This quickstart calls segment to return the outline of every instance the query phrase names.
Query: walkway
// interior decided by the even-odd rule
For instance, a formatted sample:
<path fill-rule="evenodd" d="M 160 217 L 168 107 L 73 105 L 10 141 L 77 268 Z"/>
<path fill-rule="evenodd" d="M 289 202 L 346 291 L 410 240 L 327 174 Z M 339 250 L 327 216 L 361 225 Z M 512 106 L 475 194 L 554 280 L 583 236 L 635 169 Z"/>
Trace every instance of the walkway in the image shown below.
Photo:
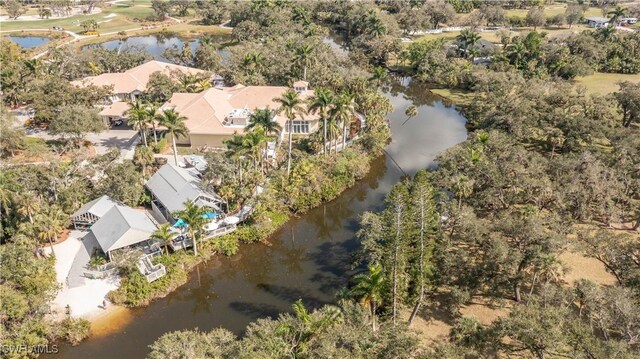
<path fill-rule="evenodd" d="M 120 149 L 121 159 L 133 159 L 136 147 L 140 140 L 140 137 L 138 132 L 123 125 L 117 128 L 113 128 L 99 133 L 90 133 L 85 136 L 85 140 L 92 142 L 98 155 L 106 154 L 114 148 Z M 26 131 L 27 136 L 32 137 L 41 138 L 45 140 L 50 140 L 59 138 L 60 137 L 51 135 L 45 130 L 28 128 Z"/>
<path fill-rule="evenodd" d="M 121 155 L 120 157 L 121 161 L 126 159 L 129 160 L 133 160 L 135 154 L 135 150 L 136 146 L 140 143 L 140 137 L 138 132 L 136 130 L 136 135 L 134 136 L 126 147 L 120 149 L 120 153 Z"/>
<path fill-rule="evenodd" d="M 72 40 L 60 44 L 55 47 L 58 48 L 85 39 L 111 35 L 120 33 L 121 32 L 128 32 L 141 30 L 144 28 L 140 27 L 121 31 L 116 31 L 104 33 L 97 35 L 80 35 L 76 33 L 66 30 L 64 31 L 74 37 Z M 36 59 L 41 57 L 48 53 L 49 50 L 45 50 L 45 51 L 36 55 L 31 58 Z M 40 29 L 38 30 L 34 29 L 33 31 L 50 31 L 50 29 Z M 18 30 L 21 31 L 23 30 Z"/>
<path fill-rule="evenodd" d="M 73 288 L 83 286 L 87 279 L 84 274 L 88 267 L 89 262 L 95 248 L 99 248 L 99 245 L 95 237 L 92 232 L 86 233 L 82 240 L 82 245 L 79 249 L 73 261 L 67 277 L 67 285 L 70 289 Z"/>
<path fill-rule="evenodd" d="M 119 278 L 115 276 L 104 279 L 90 279 L 83 276 L 94 248 L 98 246 L 96 239 L 90 232 L 73 230 L 70 234 L 68 239 L 61 243 L 54 245 L 56 260 L 55 266 L 57 282 L 61 284 L 61 289 L 50 306 L 55 315 L 62 318 L 66 312 L 65 306 L 69 305 L 71 309 L 71 314 L 76 317 L 86 317 L 101 311 L 101 305 L 107 293 L 117 288 L 119 283 Z M 51 249 L 46 247 L 45 252 L 50 253 Z"/>

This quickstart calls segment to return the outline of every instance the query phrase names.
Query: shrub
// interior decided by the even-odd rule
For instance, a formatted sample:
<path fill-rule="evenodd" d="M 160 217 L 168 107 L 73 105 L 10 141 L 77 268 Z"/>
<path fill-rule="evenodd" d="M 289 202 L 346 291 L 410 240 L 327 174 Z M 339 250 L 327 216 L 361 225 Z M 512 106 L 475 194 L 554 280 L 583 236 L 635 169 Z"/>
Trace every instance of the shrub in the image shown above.
<path fill-rule="evenodd" d="M 452 316 L 456 318 L 462 317 L 461 316 L 460 308 L 471 299 L 471 295 L 468 290 L 456 288 L 452 288 L 449 296 L 445 302 L 444 307 L 448 312 Z"/>
<path fill-rule="evenodd" d="M 104 257 L 97 255 L 95 256 L 94 256 L 90 259 L 89 264 L 90 267 L 95 269 L 102 265 L 106 264 L 106 261 Z"/>
<path fill-rule="evenodd" d="M 361 146 L 357 145 L 331 156 L 312 156 L 306 157 L 297 162 L 292 169 L 291 176 L 287 179 L 285 173 L 276 174 L 271 182 L 280 201 L 286 205 L 288 209 L 295 213 L 303 212 L 317 206 L 324 201 L 333 199 L 346 189 L 354 185 L 357 180 L 365 176 L 370 167 L 370 161 L 376 156 L 365 152 Z"/>
<path fill-rule="evenodd" d="M 145 304 L 151 296 L 152 291 L 151 290 L 150 285 L 142 274 L 137 271 L 133 271 L 122 277 L 120 287 L 116 290 L 108 293 L 108 297 L 112 303 L 130 306 L 136 306 Z"/>
<path fill-rule="evenodd" d="M 68 317 L 59 323 L 58 330 L 59 337 L 63 338 L 73 345 L 77 345 L 84 339 L 88 337 L 90 328 L 90 322 L 85 319 L 75 318 Z"/>
<path fill-rule="evenodd" d="M 163 138 L 159 140 L 157 144 L 153 146 L 153 149 L 154 153 L 162 153 L 166 148 L 168 144 L 167 139 L 165 138 Z"/>
<path fill-rule="evenodd" d="M 507 18 L 507 23 L 512 26 L 517 27 L 522 27 L 526 25 L 526 22 L 524 18 L 517 16 L 512 16 Z"/>
<path fill-rule="evenodd" d="M 154 257 L 154 263 L 159 263 L 165 266 L 167 274 L 154 282 L 148 283 L 146 279 L 138 270 L 133 270 L 123 273 L 120 287 L 113 291 L 109 292 L 108 297 L 113 303 L 128 306 L 140 306 L 148 304 L 153 299 L 162 296 L 188 281 L 188 271 L 199 262 L 199 258 L 194 256 L 184 250 L 176 253 Z"/>
<path fill-rule="evenodd" d="M 236 239 L 234 240 L 244 243 L 252 243 L 257 242 L 261 240 L 265 234 L 265 231 L 258 229 L 256 225 L 252 225 L 246 226 L 239 227 L 236 231 L 229 234 L 228 236 Z"/>
<path fill-rule="evenodd" d="M 232 235 L 232 234 L 222 236 L 214 238 L 212 242 L 212 247 L 214 250 L 227 256 L 231 256 L 237 253 L 239 246 L 239 242 L 237 236 Z"/>

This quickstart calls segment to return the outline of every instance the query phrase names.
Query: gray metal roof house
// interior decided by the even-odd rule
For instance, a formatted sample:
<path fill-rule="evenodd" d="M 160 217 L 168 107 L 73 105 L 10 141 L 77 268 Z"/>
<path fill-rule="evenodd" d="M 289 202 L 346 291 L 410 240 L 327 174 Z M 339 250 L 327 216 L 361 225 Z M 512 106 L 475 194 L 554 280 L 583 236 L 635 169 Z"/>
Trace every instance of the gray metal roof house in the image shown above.
<path fill-rule="evenodd" d="M 89 227 L 105 215 L 110 209 L 119 204 L 106 195 L 105 195 L 85 204 L 78 210 L 71 215 L 71 220 L 75 229 L 84 229 Z"/>
<path fill-rule="evenodd" d="M 145 185 L 152 195 L 152 207 L 154 212 L 169 221 L 174 223 L 171 213 L 184 209 L 184 203 L 190 200 L 201 206 L 210 208 L 215 211 L 221 212 L 225 201 L 216 194 L 204 191 L 200 186 L 200 180 L 198 171 L 194 168 L 189 169 L 178 167 L 172 164 L 168 163 L 160 168 L 147 182 Z"/>
<path fill-rule="evenodd" d="M 149 239 L 152 234 L 156 229 L 156 225 L 147 215 L 145 211 L 141 211 L 120 205 L 115 205 L 103 216 L 91 226 L 91 230 L 102 250 L 111 258 L 111 252 L 115 250 L 135 245 Z"/>
<path fill-rule="evenodd" d="M 585 19 L 586 23 L 591 27 L 597 28 L 604 27 L 608 26 L 610 21 L 608 18 L 595 16 L 593 17 L 589 17 Z"/>

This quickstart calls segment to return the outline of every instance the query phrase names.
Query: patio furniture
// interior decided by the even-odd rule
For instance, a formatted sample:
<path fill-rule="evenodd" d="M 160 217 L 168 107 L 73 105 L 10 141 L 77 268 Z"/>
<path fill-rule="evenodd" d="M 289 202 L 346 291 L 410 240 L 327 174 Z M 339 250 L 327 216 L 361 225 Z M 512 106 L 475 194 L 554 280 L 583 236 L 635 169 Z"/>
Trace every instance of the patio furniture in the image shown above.
<path fill-rule="evenodd" d="M 231 216 L 224 219 L 224 223 L 228 225 L 234 225 L 239 223 L 241 219 L 235 216 Z"/>
<path fill-rule="evenodd" d="M 213 231 L 219 228 L 219 224 L 216 222 L 210 222 L 203 228 L 207 231 Z"/>

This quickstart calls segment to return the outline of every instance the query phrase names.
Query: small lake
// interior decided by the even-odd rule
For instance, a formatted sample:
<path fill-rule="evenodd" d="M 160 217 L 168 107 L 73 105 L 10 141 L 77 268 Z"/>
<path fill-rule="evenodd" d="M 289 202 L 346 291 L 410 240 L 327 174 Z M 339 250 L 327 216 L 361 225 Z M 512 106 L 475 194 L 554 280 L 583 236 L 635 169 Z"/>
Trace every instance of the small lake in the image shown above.
<path fill-rule="evenodd" d="M 30 49 L 36 47 L 49 43 L 51 40 L 50 38 L 37 36 L 7 36 L 8 39 L 26 49 Z"/>
<path fill-rule="evenodd" d="M 342 56 L 346 56 L 349 54 L 349 50 L 348 46 L 340 34 L 338 34 L 335 32 L 330 32 L 330 34 L 324 37 L 322 40 L 323 43 L 329 45 L 334 52 L 335 53 Z"/>
<path fill-rule="evenodd" d="M 87 45 L 83 47 L 83 49 L 91 47 L 101 46 L 111 50 L 117 50 L 121 51 L 130 48 L 137 48 L 142 49 L 152 56 L 157 60 L 167 62 L 169 61 L 163 56 L 164 51 L 168 49 L 175 48 L 181 50 L 186 42 L 189 42 L 192 54 L 193 55 L 200 42 L 200 39 L 188 40 L 184 40 L 178 37 L 173 36 L 169 37 L 156 35 L 150 35 L 146 36 L 136 36 L 127 38 L 123 40 L 113 40 L 93 45 Z M 228 56 L 228 50 L 218 50 L 218 53 L 223 57 Z"/>

